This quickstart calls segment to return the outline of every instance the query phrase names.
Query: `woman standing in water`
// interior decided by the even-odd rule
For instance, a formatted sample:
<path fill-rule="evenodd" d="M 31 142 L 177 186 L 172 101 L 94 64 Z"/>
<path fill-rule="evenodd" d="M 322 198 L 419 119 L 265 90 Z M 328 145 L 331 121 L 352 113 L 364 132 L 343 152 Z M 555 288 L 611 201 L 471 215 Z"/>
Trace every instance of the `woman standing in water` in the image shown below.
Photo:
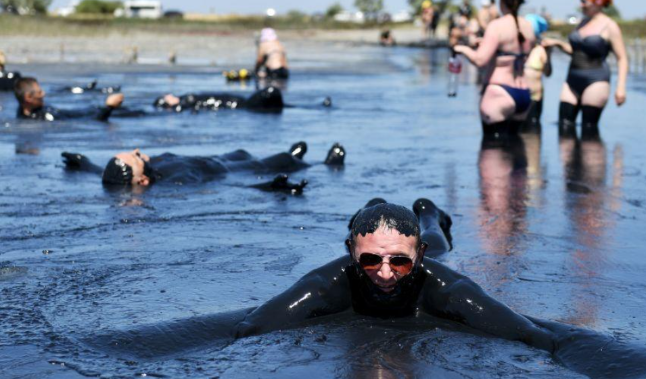
<path fill-rule="evenodd" d="M 531 104 L 528 116 L 524 127 L 524 131 L 540 131 L 541 125 L 541 118 L 543 106 L 543 97 L 544 93 L 543 80 L 543 74 L 547 77 L 551 76 L 552 70 L 550 55 L 550 51 L 538 43 L 529 54 L 525 65 L 524 72 L 531 94 Z M 529 14 L 524 17 L 533 25 L 534 33 L 539 42 L 542 35 L 548 28 L 548 23 L 546 19 L 541 16 L 534 14 Z"/>
<path fill-rule="evenodd" d="M 255 71 L 259 77 L 265 77 L 271 79 L 288 79 L 289 75 L 286 53 L 285 49 L 278 39 L 276 31 L 272 28 L 264 28 L 261 32 Z M 264 67 L 265 71 L 261 72 Z"/>
<path fill-rule="evenodd" d="M 531 101 L 530 91 L 524 77 L 524 66 L 527 55 L 532 49 L 535 43 L 533 28 L 529 21 L 518 17 L 519 8 L 525 0 L 501 0 L 500 8 L 503 16 L 491 22 L 487 27 L 483 38 L 477 50 L 461 45 L 455 47 L 455 52 L 462 54 L 475 65 L 482 68 L 486 67 L 485 81 L 480 104 L 480 111 L 485 134 L 508 134 L 517 132 L 521 123 L 525 120 Z"/>
<path fill-rule="evenodd" d="M 606 59 L 611 50 L 616 54 L 618 69 L 618 78 L 615 95 L 615 101 L 619 107 L 626 101 L 626 82 L 629 66 L 622 33 L 617 23 L 601 11 L 612 4 L 612 0 L 580 0 L 582 10 L 585 16 L 583 21 L 569 37 L 569 43 L 547 38 L 542 45 L 548 47 L 555 46 L 573 57 L 571 62 L 567 79 L 563 86 L 560 98 L 559 125 L 559 131 L 562 136 L 575 135 L 575 124 L 578 113 L 582 110 L 582 133 L 598 133 L 598 123 L 604 108 L 610 96 L 610 71 Z"/>

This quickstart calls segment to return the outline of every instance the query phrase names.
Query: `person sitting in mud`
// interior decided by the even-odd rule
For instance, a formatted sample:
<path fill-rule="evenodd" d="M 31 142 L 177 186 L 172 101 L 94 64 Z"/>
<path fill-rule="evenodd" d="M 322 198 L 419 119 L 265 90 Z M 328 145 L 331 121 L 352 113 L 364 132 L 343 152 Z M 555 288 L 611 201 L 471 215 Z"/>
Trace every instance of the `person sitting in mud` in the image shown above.
<path fill-rule="evenodd" d="M 114 186 L 148 187 L 159 181 L 184 184 L 208 182 L 225 176 L 228 172 L 241 171 L 251 171 L 257 173 L 277 173 L 294 172 L 311 166 L 302 160 L 307 151 L 307 144 L 303 142 L 298 142 L 291 147 L 289 152 L 279 153 L 263 159 L 257 159 L 244 150 L 237 150 L 223 155 L 207 156 L 182 156 L 166 153 L 152 158 L 142 153 L 138 149 L 117 154 L 102 168 L 94 164 L 85 156 L 75 153 L 63 152 L 62 156 L 67 169 L 77 171 L 91 172 L 102 175 L 102 181 L 105 185 Z M 301 193 L 307 182 L 303 181 L 297 184 L 289 183 L 287 175 L 278 175 L 271 182 L 254 185 L 252 187 L 270 191 L 282 191 L 294 193 Z M 343 166 L 345 157 L 345 149 L 337 143 L 332 146 L 324 163 L 330 166 Z"/>
<path fill-rule="evenodd" d="M 387 29 L 380 34 L 380 45 L 386 47 L 395 46 L 396 42 L 392 34 L 391 30 Z"/>
<path fill-rule="evenodd" d="M 120 107 L 124 98 L 123 94 L 113 94 L 108 96 L 103 107 L 78 110 L 64 110 L 44 106 L 45 91 L 41 87 L 36 79 L 31 77 L 23 77 L 16 81 L 14 87 L 14 93 L 19 104 L 17 114 L 17 118 L 48 121 L 84 118 L 93 118 L 102 121 L 107 121 L 113 110 Z"/>
<path fill-rule="evenodd" d="M 451 218 L 428 199 L 418 199 L 413 205 L 413 210 L 378 199 L 372 200 L 351 219 L 346 244 L 347 254 L 307 274 L 290 288 L 259 307 L 141 327 L 130 331 L 114 331 L 88 339 L 88 343 L 130 354 L 160 355 L 209 343 L 215 340 L 240 338 L 295 327 L 310 319 L 336 314 L 350 310 L 362 315 L 381 318 L 418 317 L 423 313 L 434 317 L 450 320 L 490 335 L 527 344 L 554 354 L 571 368 L 585 373 L 614 377 L 620 371 L 642 378 L 646 371 L 646 352 L 642 349 L 631 348 L 609 337 L 554 322 L 544 321 L 519 314 L 488 295 L 473 281 L 431 258 L 451 250 Z"/>
<path fill-rule="evenodd" d="M 248 98 L 228 93 L 213 93 L 187 94 L 179 97 L 169 94 L 158 98 L 153 102 L 154 107 L 161 109 L 170 109 L 176 112 L 181 112 L 186 110 L 197 111 L 204 109 L 210 110 L 231 109 L 245 109 L 258 112 L 281 112 L 285 105 L 283 101 L 282 92 L 276 87 L 271 86 L 256 92 Z"/>
<path fill-rule="evenodd" d="M 277 79 L 289 79 L 289 72 L 285 49 L 278 39 L 276 31 L 272 28 L 265 28 L 261 31 L 255 68 L 255 73 L 258 78 Z"/>
<path fill-rule="evenodd" d="M 5 54 L 0 50 L 0 91 L 13 91 L 16 79 L 17 81 L 22 75 L 18 72 L 8 72 L 5 70 L 6 60 Z"/>

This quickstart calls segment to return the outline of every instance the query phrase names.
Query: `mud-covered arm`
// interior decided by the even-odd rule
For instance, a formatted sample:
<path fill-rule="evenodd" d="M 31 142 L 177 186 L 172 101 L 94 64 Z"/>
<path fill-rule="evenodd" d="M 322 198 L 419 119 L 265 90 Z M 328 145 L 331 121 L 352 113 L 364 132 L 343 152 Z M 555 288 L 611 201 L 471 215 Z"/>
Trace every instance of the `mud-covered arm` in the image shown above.
<path fill-rule="evenodd" d="M 243 337 L 265 333 L 290 327 L 311 318 L 328 315 L 345 311 L 351 307 L 351 297 L 347 277 L 343 270 L 350 262 L 349 256 L 337 259 L 307 274 L 287 290 L 251 312 L 237 327 L 236 337 Z"/>
<path fill-rule="evenodd" d="M 100 174 L 104 171 L 102 168 L 94 164 L 85 156 L 81 154 L 77 153 L 63 152 L 61 155 L 64 163 L 67 170 L 86 172 Z"/>
<path fill-rule="evenodd" d="M 423 268 L 428 275 L 422 292 L 424 309 L 431 314 L 460 322 L 475 329 L 509 340 L 521 341 L 531 346 L 550 352 L 554 351 L 555 338 L 552 332 L 535 324 L 525 317 L 515 312 L 505 305 L 489 296 L 474 282 L 468 278 L 457 273 L 436 261 L 426 258 L 423 263 Z"/>
<path fill-rule="evenodd" d="M 606 378 L 646 378 L 646 348 L 642 345 L 628 342 L 612 336 L 602 334 L 594 331 L 555 322 L 542 320 L 527 316 L 533 323 L 553 333 L 556 337 L 556 348 L 553 356 L 568 368 L 591 377 Z"/>
<path fill-rule="evenodd" d="M 100 121 L 107 121 L 115 108 L 108 106 L 102 106 L 94 109 L 94 107 L 81 109 L 67 110 L 57 110 L 55 114 L 55 118 L 60 120 L 75 119 L 80 119 L 85 118 L 89 119 L 93 118 Z"/>

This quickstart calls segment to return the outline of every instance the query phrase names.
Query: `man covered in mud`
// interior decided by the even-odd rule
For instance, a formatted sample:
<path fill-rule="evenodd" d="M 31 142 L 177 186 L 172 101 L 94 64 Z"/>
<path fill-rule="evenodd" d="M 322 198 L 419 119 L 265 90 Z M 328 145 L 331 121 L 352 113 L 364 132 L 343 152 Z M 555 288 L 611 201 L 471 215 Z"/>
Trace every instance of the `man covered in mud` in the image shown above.
<path fill-rule="evenodd" d="M 17 114 L 17 118 L 50 121 L 67 119 L 92 118 L 102 121 L 107 121 L 113 110 L 120 107 L 124 98 L 123 94 L 112 94 L 107 97 L 103 107 L 72 110 L 63 110 L 45 106 L 44 101 L 46 93 L 41 87 L 36 79 L 31 77 L 24 77 L 17 80 L 14 85 L 14 93 L 19 104 Z"/>
<path fill-rule="evenodd" d="M 475 283 L 431 258 L 450 250 L 450 217 L 425 198 L 416 201 L 412 211 L 404 207 L 387 203 L 380 199 L 375 199 L 357 213 L 351 223 L 346 245 L 349 254 L 313 271 L 288 290 L 252 312 L 238 325 L 237 336 L 244 336 L 271 331 L 314 316 L 335 313 L 351 308 L 359 314 L 383 318 L 412 316 L 420 312 L 457 321 L 478 330 L 507 339 L 520 341 L 553 352 L 554 343 L 549 332 L 490 297 Z"/>
<path fill-rule="evenodd" d="M 310 319 L 337 314 L 351 310 L 362 315 L 383 318 L 418 317 L 424 314 L 453 321 L 471 328 L 493 336 L 524 343 L 549 352 L 571 369 L 593 377 L 644 377 L 646 373 L 646 352 L 642 347 L 632 346 L 595 332 L 521 315 L 489 296 L 473 281 L 431 258 L 451 250 L 451 218 L 427 199 L 418 199 L 413 206 L 413 211 L 401 206 L 386 203 L 383 199 L 373 199 L 352 218 L 346 243 L 348 254 L 308 273 L 290 288 L 259 307 L 151 325 L 127 331 L 120 330 L 93 337 L 87 343 L 123 353 L 144 357 L 164 355 L 210 343 L 217 340 L 245 337 L 295 327 Z"/>
<path fill-rule="evenodd" d="M 6 62 L 6 58 L 4 53 L 0 50 L 0 91 L 13 91 L 14 86 L 15 82 L 22 76 L 19 72 L 12 72 L 5 69 Z"/>
<path fill-rule="evenodd" d="M 102 175 L 102 180 L 105 185 L 118 186 L 147 187 L 158 181 L 163 181 L 182 184 L 208 182 L 225 176 L 228 172 L 243 171 L 251 171 L 257 173 L 279 173 L 294 172 L 311 166 L 303 160 L 307 150 L 307 144 L 301 141 L 293 145 L 288 152 L 279 153 L 262 159 L 257 159 L 244 150 L 237 150 L 223 155 L 205 156 L 183 156 L 167 153 L 152 158 L 137 149 L 115 155 L 107 164 L 104 169 L 95 165 L 86 157 L 80 154 L 64 152 L 62 155 L 67 169 L 78 171 L 92 172 Z M 307 182 L 289 183 L 287 175 L 282 174 L 275 177 L 272 182 L 253 185 L 252 187 L 270 191 L 279 191 L 295 193 L 301 193 Z M 345 149 L 338 143 L 332 146 L 324 163 L 331 166 L 343 166 L 345 157 Z"/>
<path fill-rule="evenodd" d="M 174 95 L 170 94 L 158 98 L 153 102 L 154 107 L 161 109 L 169 109 L 176 112 L 189 111 L 209 110 L 232 109 L 245 109 L 258 112 L 272 112 L 277 113 L 282 111 L 285 105 L 281 91 L 275 87 L 269 87 L 256 92 L 248 98 L 241 96 L 228 93 L 210 93 L 188 94 L 179 97 Z"/>

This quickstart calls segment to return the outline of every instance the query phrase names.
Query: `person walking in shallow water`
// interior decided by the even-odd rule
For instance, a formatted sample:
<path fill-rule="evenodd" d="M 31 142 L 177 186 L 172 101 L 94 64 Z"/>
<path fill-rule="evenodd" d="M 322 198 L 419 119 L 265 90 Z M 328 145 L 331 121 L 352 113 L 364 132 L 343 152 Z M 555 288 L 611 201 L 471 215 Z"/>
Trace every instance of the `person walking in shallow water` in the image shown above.
<path fill-rule="evenodd" d="M 551 50 L 544 47 L 539 43 L 532 50 L 529 55 L 525 64 L 524 73 L 526 79 L 531 93 L 531 103 L 529 113 L 523 128 L 526 131 L 540 131 L 543 102 L 544 89 L 543 84 L 543 75 L 548 77 L 551 76 L 552 68 L 550 56 Z M 539 42 L 542 35 L 548 28 L 548 22 L 541 16 L 534 14 L 528 14 L 525 18 L 532 24 L 536 38 Z"/>
<path fill-rule="evenodd" d="M 261 32 L 255 69 L 256 75 L 261 78 L 276 79 L 289 79 L 289 72 L 285 49 L 278 39 L 276 31 L 272 28 L 264 28 Z"/>
<path fill-rule="evenodd" d="M 546 47 L 557 47 L 572 57 L 567 79 L 563 86 L 560 98 L 559 123 L 559 135 L 566 136 L 576 134 L 575 128 L 578 112 L 582 111 L 582 134 L 589 133 L 598 134 L 598 125 L 602 112 L 606 105 L 610 96 L 610 80 L 611 74 L 606 60 L 611 50 L 617 57 L 618 76 L 614 100 L 619 107 L 626 102 L 626 83 L 629 67 L 628 59 L 621 30 L 616 22 L 603 13 L 603 9 L 611 5 L 613 0 L 580 0 L 582 10 L 585 17 L 569 37 L 569 43 L 553 39 L 545 39 L 542 45 Z"/>
<path fill-rule="evenodd" d="M 455 52 L 462 54 L 475 65 L 482 68 L 486 68 L 485 80 L 480 105 L 480 111 L 485 134 L 516 133 L 520 125 L 526 118 L 531 102 L 531 95 L 524 76 L 524 67 L 527 54 L 533 47 L 535 43 L 535 38 L 532 25 L 526 19 L 518 17 L 519 8 L 525 0 L 502 0 L 500 5 L 503 16 L 489 23 L 477 51 L 465 45 L 459 45 L 454 48 Z"/>

